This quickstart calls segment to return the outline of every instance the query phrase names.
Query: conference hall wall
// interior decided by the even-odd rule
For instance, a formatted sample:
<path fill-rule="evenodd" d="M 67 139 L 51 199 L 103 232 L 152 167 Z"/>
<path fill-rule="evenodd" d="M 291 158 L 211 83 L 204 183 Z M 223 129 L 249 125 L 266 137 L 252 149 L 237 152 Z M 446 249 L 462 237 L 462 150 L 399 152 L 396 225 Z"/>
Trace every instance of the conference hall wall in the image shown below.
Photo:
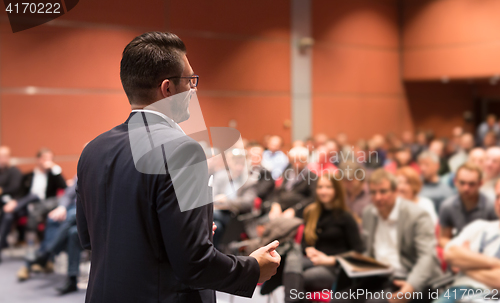
<path fill-rule="evenodd" d="M 137 1 L 130 0 L 114 1 L 84 0 L 67 14 L 47 24 L 13 34 L 4 11 L 0 17 L 0 143 L 10 146 L 22 169 L 26 171 L 33 167 L 35 153 L 42 146 L 51 148 L 56 153 L 56 162 L 62 166 L 66 179 L 76 174 L 77 160 L 84 144 L 101 133 L 127 120 L 130 108 L 119 79 L 119 65 L 123 49 L 128 42 L 141 33 L 153 30 L 169 30 L 178 34 L 186 43 L 190 62 L 196 73 L 200 75 L 199 97 L 207 126 L 227 126 L 231 120 L 235 120 L 244 137 L 259 139 L 270 132 L 284 136 L 286 145 L 290 143 L 290 129 L 282 125 L 290 118 L 289 1 L 283 0 L 242 2 L 193 0 L 187 5 L 185 1 L 163 1 L 159 0 Z"/>
<path fill-rule="evenodd" d="M 449 136 L 454 125 L 462 125 L 469 130 L 473 130 L 480 121 L 482 112 L 480 101 L 485 98 L 500 100 L 500 89 L 497 84 L 500 73 L 500 19 L 498 15 L 500 8 L 500 1 L 492 0 L 475 1 L 471 0 L 407 0 L 401 2 L 402 6 L 404 25 L 402 30 L 403 44 L 403 77 L 414 123 L 416 128 L 426 129 L 433 128 L 438 136 Z M 475 121 L 467 122 L 462 116 L 466 110 L 474 114 Z M 499 115 L 498 106 L 490 109 Z"/>

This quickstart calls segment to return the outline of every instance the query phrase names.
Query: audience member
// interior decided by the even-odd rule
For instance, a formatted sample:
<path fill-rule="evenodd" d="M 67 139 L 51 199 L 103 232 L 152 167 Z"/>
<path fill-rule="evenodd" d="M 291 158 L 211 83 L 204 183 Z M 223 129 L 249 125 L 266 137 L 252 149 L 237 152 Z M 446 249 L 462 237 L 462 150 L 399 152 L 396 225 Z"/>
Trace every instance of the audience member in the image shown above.
<path fill-rule="evenodd" d="M 469 162 L 483 169 L 485 157 L 486 153 L 484 149 L 480 147 L 479 147 L 472 149 L 469 154 L 468 161 Z"/>
<path fill-rule="evenodd" d="M 364 289 L 371 292 L 400 292 L 404 294 L 425 291 L 431 278 L 439 277 L 442 273 L 440 269 L 435 250 L 436 241 L 432 221 L 428 213 L 414 203 L 397 196 L 397 182 L 395 176 L 383 169 L 377 169 L 368 179 L 369 189 L 373 204 L 366 208 L 363 215 L 363 232 L 366 236 L 366 242 L 367 254 L 380 262 L 391 265 L 395 272 L 390 276 L 376 276 L 361 278 L 357 278 L 356 284 L 347 290 L 341 286 L 338 291 L 348 293 L 357 289 Z M 365 302 L 369 300 L 365 294 L 354 299 L 348 295 L 346 299 L 333 301 L 350 302 Z M 341 281 L 348 278 L 344 275 L 339 278 L 339 285 L 342 285 Z M 401 299 L 397 302 L 409 302 L 409 299 Z M 388 302 L 382 298 L 379 302 Z"/>
<path fill-rule="evenodd" d="M 327 147 L 328 152 L 328 156 L 329 162 L 337 166 L 341 163 L 342 159 L 342 154 L 340 150 L 339 151 L 339 146 L 336 142 L 335 140 L 327 140 L 325 144 L 326 149 Z"/>
<path fill-rule="evenodd" d="M 500 147 L 496 147 L 491 147 L 486 150 L 484 161 L 483 169 L 484 177 L 483 175 L 484 180 L 483 184 L 480 190 L 483 194 L 487 196 L 490 200 L 495 201 L 495 185 L 497 181 L 500 177 Z"/>
<path fill-rule="evenodd" d="M 402 136 L 402 140 L 403 144 L 404 147 L 410 149 L 412 157 L 412 160 L 415 161 L 417 160 L 417 156 L 423 151 L 425 147 L 415 142 L 415 140 L 413 132 L 409 131 L 405 131 Z"/>
<path fill-rule="evenodd" d="M 289 165 L 283 174 L 281 186 L 276 188 L 269 199 L 272 202 L 269 214 L 270 219 L 283 215 L 288 217 L 301 216 L 303 209 L 312 202 L 315 185 L 317 180 L 317 176 L 307 168 L 308 162 L 308 149 L 300 147 L 295 147 L 289 151 Z"/>
<path fill-rule="evenodd" d="M 479 219 L 467 225 L 458 235 L 446 245 L 444 253 L 445 260 L 454 268 L 459 271 L 457 276 L 449 289 L 443 292 L 439 299 L 433 303 L 452 303 L 475 294 L 484 295 L 488 293 L 495 294 L 494 290 L 500 289 L 500 245 L 500 220 L 490 221 Z M 496 193 L 495 210 L 496 214 L 500 217 L 500 182 L 497 182 L 495 188 Z"/>
<path fill-rule="evenodd" d="M 435 209 L 434 204 L 431 200 L 423 196 L 419 196 L 422 186 L 422 182 L 418 173 L 412 168 L 407 166 L 399 169 L 396 174 L 398 184 L 397 185 L 397 191 L 399 196 L 407 200 L 416 204 L 423 209 L 429 214 L 434 225 L 436 225 L 438 220 L 437 214 Z"/>
<path fill-rule="evenodd" d="M 377 140 L 372 139 L 368 141 L 367 146 L 367 152 L 368 158 L 364 165 L 367 169 L 376 169 L 382 167 L 386 161 L 386 151 L 381 147 L 377 141 Z"/>
<path fill-rule="evenodd" d="M 429 198 L 433 201 L 436 212 L 439 212 L 439 210 L 443 201 L 454 194 L 453 191 L 446 181 L 438 175 L 439 168 L 440 164 L 439 157 L 435 154 L 429 151 L 424 151 L 419 155 L 418 160 L 422 175 L 423 183 L 422 189 L 420 193 L 421 196 Z"/>
<path fill-rule="evenodd" d="M 294 258 L 291 254 L 287 256 L 285 267 L 289 269 L 285 271 L 283 279 L 286 295 L 292 288 L 298 291 L 320 291 L 324 289 L 330 289 L 336 280 L 340 270 L 335 256 L 349 251 L 363 252 L 363 245 L 358 228 L 357 223 L 346 208 L 344 191 L 340 179 L 332 174 L 326 174 L 318 178 L 316 190 L 316 201 L 305 208 L 304 214 L 305 226 L 302 241 L 303 255 Z M 284 302 L 296 302 L 287 295 Z M 296 267 L 293 271 L 289 270 L 290 267 Z"/>
<path fill-rule="evenodd" d="M 453 155 L 451 157 L 448 161 L 448 166 L 449 164 L 450 171 L 454 173 L 461 165 L 468 161 L 468 155 L 474 146 L 474 139 L 471 133 L 465 133 L 460 136 L 459 146 L 458 147 L 458 151 Z"/>
<path fill-rule="evenodd" d="M 398 169 L 402 167 L 408 166 L 412 168 L 418 172 L 420 172 L 420 169 L 416 163 L 412 161 L 411 151 L 407 148 L 399 148 L 394 151 L 394 161 L 393 161 L 383 167 L 387 170 L 387 171 L 393 174 L 395 174 Z"/>
<path fill-rule="evenodd" d="M 498 139 L 497 133 L 496 133 L 493 131 L 489 131 L 484 137 L 482 144 L 482 146 L 486 149 L 493 147 L 497 145 Z"/>
<path fill-rule="evenodd" d="M 267 150 L 263 152 L 262 166 L 271 172 L 272 177 L 276 180 L 280 177 L 285 169 L 288 165 L 288 159 L 286 155 L 280 150 L 282 147 L 282 141 L 281 137 L 277 136 L 271 136 L 268 141 L 267 146 Z"/>
<path fill-rule="evenodd" d="M 323 146 L 320 146 L 316 149 L 317 161 L 312 163 L 309 163 L 307 167 L 312 172 L 317 175 L 321 175 L 326 172 L 333 174 L 337 169 L 337 167 L 329 161 L 329 156 L 330 154 L 327 146 L 325 145 L 321 145 Z"/>
<path fill-rule="evenodd" d="M 48 216 L 45 232 L 45 237 L 34 261 L 28 261 L 26 266 L 23 266 L 19 271 L 17 276 L 19 281 L 24 281 L 30 278 L 30 273 L 32 268 L 37 265 L 45 269 L 50 259 L 64 250 L 68 255 L 67 278 L 63 285 L 55 289 L 62 295 L 77 291 L 77 279 L 79 275 L 79 268 L 82 248 L 79 240 L 76 223 L 76 176 L 72 185 L 66 188 L 64 194 L 59 200 L 59 206 L 50 212 Z"/>
<path fill-rule="evenodd" d="M 463 127 L 459 126 L 455 126 L 452 130 L 452 136 L 451 140 L 455 146 L 457 150 L 457 152 L 460 147 L 462 138 L 464 131 Z"/>
<path fill-rule="evenodd" d="M 477 130 L 477 144 L 484 147 L 484 140 L 488 133 L 493 132 L 495 140 L 493 141 L 497 142 L 500 137 L 500 126 L 497 122 L 497 118 L 495 114 L 490 114 L 486 116 L 486 121 L 482 122 L 479 126 Z"/>
<path fill-rule="evenodd" d="M 441 247 L 445 247 L 448 243 L 455 235 L 459 234 L 466 225 L 478 219 L 491 220 L 496 220 L 497 218 L 495 214 L 493 201 L 490 200 L 479 191 L 482 181 L 482 171 L 477 167 L 470 163 L 465 163 L 457 170 L 455 178 L 455 185 L 458 191 L 458 194 L 451 196 L 443 202 L 439 211 L 440 232 L 439 243 Z"/>
<path fill-rule="evenodd" d="M 217 247 L 226 229 L 226 226 L 233 215 L 251 212 L 256 197 L 257 199 L 257 185 L 260 174 L 253 174 L 250 179 L 245 155 L 243 151 L 239 149 L 233 149 L 228 158 L 229 171 L 225 170 L 221 170 L 214 175 L 213 184 L 214 209 L 213 218 L 215 224 L 218 230 L 214 237 L 213 244 Z"/>
<path fill-rule="evenodd" d="M 440 176 L 447 174 L 450 170 L 448 166 L 448 162 L 445 156 L 445 145 L 443 141 L 441 140 L 433 140 L 429 145 L 429 146 L 428 150 L 432 152 L 438 156 L 440 161 L 440 164 L 438 174 Z"/>
<path fill-rule="evenodd" d="M 345 190 L 346 198 L 346 205 L 352 215 L 360 226 L 363 211 L 370 203 L 370 197 L 368 193 L 366 183 L 365 184 L 366 173 L 360 164 L 354 162 L 352 163 L 343 163 L 340 167 L 342 179 L 342 183 Z"/>

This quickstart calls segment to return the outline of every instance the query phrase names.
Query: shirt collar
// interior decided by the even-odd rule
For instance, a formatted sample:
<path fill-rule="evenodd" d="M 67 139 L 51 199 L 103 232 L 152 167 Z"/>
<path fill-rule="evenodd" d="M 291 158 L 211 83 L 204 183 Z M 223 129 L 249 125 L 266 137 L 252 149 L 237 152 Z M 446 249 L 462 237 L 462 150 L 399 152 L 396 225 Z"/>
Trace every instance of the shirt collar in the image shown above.
<path fill-rule="evenodd" d="M 397 197 L 394 205 L 392 210 L 387 219 L 388 220 L 384 220 L 379 214 L 377 208 L 373 208 L 374 212 L 379 218 L 380 219 L 386 222 L 393 223 L 397 222 L 399 215 L 399 206 L 401 202 L 401 198 L 399 197 Z"/>
<path fill-rule="evenodd" d="M 172 119 L 164 114 L 160 112 L 156 111 L 143 109 L 138 109 L 140 110 L 132 110 L 132 112 L 142 112 L 147 113 L 154 114 L 161 117 L 162 118 L 173 128 L 175 129 L 179 129 L 181 131 L 185 134 L 181 127 Z"/>
<path fill-rule="evenodd" d="M 41 170 L 37 167 L 36 166 L 33 170 L 33 172 L 36 176 L 36 174 L 42 175 L 45 175 L 46 173 L 46 172 Z"/>

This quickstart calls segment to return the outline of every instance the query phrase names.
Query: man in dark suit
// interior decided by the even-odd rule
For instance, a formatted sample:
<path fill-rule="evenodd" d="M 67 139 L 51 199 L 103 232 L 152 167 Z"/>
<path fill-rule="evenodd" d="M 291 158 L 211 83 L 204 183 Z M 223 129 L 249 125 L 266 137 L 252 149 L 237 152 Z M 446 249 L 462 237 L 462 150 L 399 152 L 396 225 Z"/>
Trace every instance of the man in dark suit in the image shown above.
<path fill-rule="evenodd" d="M 278 245 L 277 241 L 257 250 L 248 257 L 237 257 L 220 253 L 212 245 L 213 207 L 211 201 L 205 155 L 201 146 L 183 133 L 178 123 L 189 119 L 188 99 L 175 99 L 175 95 L 196 90 L 197 79 L 187 59 L 184 43 L 175 35 L 170 33 L 150 32 L 137 37 L 125 48 L 121 63 L 120 77 L 133 111 L 124 123 L 102 134 L 88 144 L 81 155 L 78 167 L 77 200 L 77 224 L 82 247 L 92 250 L 91 270 L 85 302 L 216 302 L 215 290 L 251 297 L 257 283 L 267 280 L 275 273 L 281 258 L 274 250 Z M 146 109 L 161 100 L 164 106 L 162 112 Z M 141 130 L 145 134 L 133 143 L 131 138 Z M 196 187 L 201 179 L 205 188 Z M 194 172 L 188 169 L 195 166 L 200 168 Z M 138 156 L 137 150 L 146 151 Z"/>

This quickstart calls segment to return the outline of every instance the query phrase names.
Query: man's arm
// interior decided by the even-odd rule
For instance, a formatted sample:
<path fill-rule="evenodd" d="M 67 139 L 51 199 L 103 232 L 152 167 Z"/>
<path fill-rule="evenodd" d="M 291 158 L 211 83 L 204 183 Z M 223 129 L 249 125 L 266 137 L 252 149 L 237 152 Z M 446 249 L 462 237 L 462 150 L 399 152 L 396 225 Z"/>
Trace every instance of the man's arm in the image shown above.
<path fill-rule="evenodd" d="M 469 243 L 479 236 L 484 228 L 484 221 L 480 220 L 476 220 L 465 227 L 458 236 L 453 239 L 447 246 L 444 251 L 444 259 L 453 266 L 462 270 L 481 269 L 490 269 L 494 267 L 500 267 L 500 260 L 474 251 L 471 252 Z"/>
<path fill-rule="evenodd" d="M 205 156 L 199 144 L 193 141 L 187 141 L 180 144 L 170 156 L 165 155 L 168 164 L 169 174 L 159 176 L 158 192 L 156 204 L 157 214 L 166 251 L 175 276 L 183 283 L 196 287 L 208 288 L 247 297 L 251 297 L 260 275 L 259 263 L 252 257 L 237 257 L 223 254 L 216 250 L 211 241 L 211 229 L 212 225 L 211 204 L 193 208 L 182 212 L 178 201 L 188 201 L 192 205 L 203 205 L 209 198 L 207 182 L 201 186 L 204 181 L 208 182 L 208 170 L 200 168 L 195 174 L 188 168 L 205 161 Z M 177 159 L 183 159 L 181 164 L 175 163 Z M 174 168 L 176 170 L 175 174 L 171 173 Z"/>
<path fill-rule="evenodd" d="M 487 269 L 491 269 L 495 267 L 500 267 L 500 259 L 499 259 L 475 252 L 471 251 L 469 248 L 462 246 L 454 245 L 447 248 L 444 253 L 444 257 L 447 262 L 454 266 L 459 268 L 463 270 L 472 270 Z"/>
<path fill-rule="evenodd" d="M 495 289 L 500 289 L 500 279 L 498 278 L 500 275 L 500 267 L 494 267 L 496 268 L 486 269 L 477 269 L 469 270 L 465 271 L 465 274 L 471 278 L 482 283 L 483 283 L 488 286 Z"/>

